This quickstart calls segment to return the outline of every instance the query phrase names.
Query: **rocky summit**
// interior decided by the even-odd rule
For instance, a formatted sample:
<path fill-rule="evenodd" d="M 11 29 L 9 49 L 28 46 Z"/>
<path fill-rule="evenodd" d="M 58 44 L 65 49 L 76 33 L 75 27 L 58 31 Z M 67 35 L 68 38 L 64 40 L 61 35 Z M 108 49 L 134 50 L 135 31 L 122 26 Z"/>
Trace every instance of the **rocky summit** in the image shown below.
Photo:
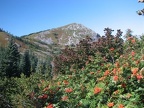
<path fill-rule="evenodd" d="M 91 38 L 96 39 L 98 35 L 97 33 L 81 24 L 74 23 L 70 24 L 60 27 L 47 30 L 35 33 L 30 34 L 26 36 L 23 37 L 28 39 L 40 41 L 46 44 L 57 44 L 62 46 L 76 44 L 81 40 L 85 38 L 86 36 L 90 36 Z"/>

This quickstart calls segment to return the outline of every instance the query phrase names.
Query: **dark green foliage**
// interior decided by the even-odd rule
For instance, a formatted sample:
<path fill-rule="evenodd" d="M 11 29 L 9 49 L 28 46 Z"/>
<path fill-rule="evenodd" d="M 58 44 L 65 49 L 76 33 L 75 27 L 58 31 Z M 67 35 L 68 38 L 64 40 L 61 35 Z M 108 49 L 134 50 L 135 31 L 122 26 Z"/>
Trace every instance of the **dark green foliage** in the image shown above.
<path fill-rule="evenodd" d="M 2 80 L 0 80 L 0 91 L 2 99 L 1 102 L 3 101 L 4 103 L 1 105 L 3 106 L 6 108 L 12 108 L 13 106 L 12 107 L 12 102 L 11 98 L 12 100 L 11 94 L 15 95 L 21 92 L 19 91 L 18 86 L 18 85 L 14 79 L 15 78 L 6 78 Z M 5 106 L 4 104 L 5 102 Z M 6 105 L 7 107 L 5 107 Z"/>
<path fill-rule="evenodd" d="M 48 76 L 51 80 L 52 74 L 52 68 L 51 64 L 52 58 L 49 56 L 48 56 L 44 59 L 46 60 L 39 60 L 36 68 L 36 72 L 39 73 L 43 74 L 48 75 Z"/>
<path fill-rule="evenodd" d="M 5 48 L 4 48 L 0 46 L 0 77 L 2 77 L 6 74 L 3 72 L 2 73 L 3 68 L 2 68 L 5 56 L 6 53 Z"/>
<path fill-rule="evenodd" d="M 12 108 L 12 106 L 10 102 L 1 94 L 0 95 L 0 102 L 1 108 Z"/>
<path fill-rule="evenodd" d="M 30 71 L 33 73 L 36 72 L 37 62 L 38 64 L 38 59 L 31 51 L 29 54 L 30 57 L 31 69 Z"/>
<path fill-rule="evenodd" d="M 52 73 L 51 72 L 52 68 L 51 64 L 52 58 L 51 56 L 47 56 L 45 61 L 43 62 L 43 66 L 44 68 L 43 73 L 48 75 L 50 78 Z"/>
<path fill-rule="evenodd" d="M 26 51 L 25 52 L 22 59 L 22 71 L 24 74 L 25 75 L 28 77 L 30 76 L 31 72 L 30 68 L 31 70 L 31 65 L 29 52 L 28 50 Z"/>
<path fill-rule="evenodd" d="M 19 68 L 20 72 L 21 72 L 28 77 L 33 73 L 37 72 L 36 71 L 36 70 L 38 59 L 34 54 L 27 50 L 26 50 L 24 54 L 20 56 L 22 57 L 21 58 Z"/>
<path fill-rule="evenodd" d="M 42 61 L 39 60 L 36 68 L 36 72 L 39 73 L 44 73 L 45 66 Z"/>
<path fill-rule="evenodd" d="M 144 35 L 143 35 L 139 38 L 141 38 L 141 42 L 140 43 L 143 47 L 142 48 L 144 49 Z M 144 52 L 143 53 L 144 55 Z"/>
<path fill-rule="evenodd" d="M 36 96 L 39 95 L 40 90 L 39 89 L 37 84 L 40 82 L 40 79 L 44 79 L 45 78 L 41 75 L 43 74 L 37 74 L 35 73 L 29 77 L 24 76 L 26 75 L 21 74 L 20 78 L 8 78 L 0 79 L 0 108 L 41 108 L 37 106 L 39 102 L 37 98 L 36 100 Z M 46 79 L 46 76 L 45 77 Z"/>
<path fill-rule="evenodd" d="M 3 61 L 2 62 L 1 71 L 5 76 L 10 77 L 19 77 L 20 76 L 20 72 L 18 71 L 19 69 L 19 65 L 18 67 L 20 56 L 20 52 L 19 54 L 18 48 L 13 39 L 12 37 L 9 41 L 8 48 L 7 46 Z"/>

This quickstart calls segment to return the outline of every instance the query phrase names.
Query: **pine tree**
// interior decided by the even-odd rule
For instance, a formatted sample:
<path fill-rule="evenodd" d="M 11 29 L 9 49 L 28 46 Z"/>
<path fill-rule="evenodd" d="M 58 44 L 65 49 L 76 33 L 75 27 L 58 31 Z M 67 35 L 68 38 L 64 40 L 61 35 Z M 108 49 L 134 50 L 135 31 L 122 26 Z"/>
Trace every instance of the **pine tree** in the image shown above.
<path fill-rule="evenodd" d="M 31 65 L 31 72 L 36 72 L 37 62 L 38 64 L 38 58 L 31 52 L 29 53 Z"/>
<path fill-rule="evenodd" d="M 6 74 L 2 71 L 4 69 L 2 68 L 3 66 L 3 61 L 5 57 L 5 48 L 0 46 L 0 77 L 2 77 Z"/>
<path fill-rule="evenodd" d="M 23 55 L 21 67 L 22 71 L 24 74 L 25 75 L 28 77 L 31 75 L 31 70 L 30 72 L 31 66 L 30 57 L 28 49 L 27 51 L 25 51 L 24 55 Z"/>
<path fill-rule="evenodd" d="M 38 73 L 42 73 L 42 61 L 39 60 L 37 64 L 36 71 Z"/>
<path fill-rule="evenodd" d="M 19 69 L 19 64 L 18 66 L 19 63 L 20 53 L 19 53 L 17 45 L 15 43 L 13 38 L 10 38 L 9 43 L 6 49 L 6 54 L 5 52 L 4 58 L 2 62 L 1 70 L 4 74 L 5 76 L 10 77 L 19 77 L 20 76 L 20 72 L 18 71 Z"/>

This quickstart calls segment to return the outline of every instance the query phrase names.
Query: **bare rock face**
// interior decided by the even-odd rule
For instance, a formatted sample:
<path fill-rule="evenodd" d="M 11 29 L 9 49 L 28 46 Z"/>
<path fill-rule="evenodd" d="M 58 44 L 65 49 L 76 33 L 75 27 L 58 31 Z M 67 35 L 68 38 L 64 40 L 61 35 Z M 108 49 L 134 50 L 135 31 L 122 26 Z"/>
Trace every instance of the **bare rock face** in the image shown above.
<path fill-rule="evenodd" d="M 31 48 L 35 53 L 39 57 L 45 57 L 45 55 L 49 55 L 52 56 L 56 54 L 59 54 L 61 50 L 62 49 L 67 45 L 72 47 L 79 43 L 79 41 L 87 37 L 88 36 L 94 40 L 94 41 L 98 39 L 100 35 L 95 32 L 92 30 L 88 28 L 81 24 L 73 23 L 61 27 L 50 29 L 38 32 L 29 34 L 29 35 L 22 36 L 21 38 L 24 42 L 28 43 Z"/>
<path fill-rule="evenodd" d="M 33 34 L 27 36 L 27 38 L 33 39 L 39 41 L 43 42 L 47 44 L 57 44 L 62 46 L 76 44 L 81 40 L 85 38 L 86 36 L 90 36 L 93 39 L 97 39 L 97 35 L 99 35 L 92 30 L 82 25 L 82 24 L 73 23 L 71 24 L 60 27 L 48 30 L 42 31 L 37 33 L 33 33 Z"/>

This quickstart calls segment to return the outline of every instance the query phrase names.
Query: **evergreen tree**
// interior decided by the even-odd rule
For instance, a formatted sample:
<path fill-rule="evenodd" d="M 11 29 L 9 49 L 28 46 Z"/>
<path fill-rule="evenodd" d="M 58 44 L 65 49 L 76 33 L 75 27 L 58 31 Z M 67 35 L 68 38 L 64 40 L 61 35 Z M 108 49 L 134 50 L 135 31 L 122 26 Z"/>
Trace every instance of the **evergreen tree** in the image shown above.
<path fill-rule="evenodd" d="M 45 72 L 48 73 L 51 77 L 52 75 L 52 64 L 51 64 L 53 59 L 52 58 L 51 56 L 47 56 L 46 61 L 46 67 L 47 71 Z"/>
<path fill-rule="evenodd" d="M 5 75 L 2 71 L 3 61 L 5 57 L 5 48 L 4 48 L 0 46 L 0 77 L 3 77 Z"/>
<path fill-rule="evenodd" d="M 37 74 L 38 73 L 42 73 L 42 69 L 43 65 L 42 66 L 42 61 L 38 60 L 37 66 L 36 69 Z"/>
<path fill-rule="evenodd" d="M 38 64 L 38 59 L 34 54 L 30 52 L 29 54 L 30 58 L 31 66 L 31 72 L 36 72 L 37 62 Z"/>
<path fill-rule="evenodd" d="M 31 65 L 29 51 L 28 50 L 26 51 L 25 52 L 22 59 L 22 64 L 21 65 L 22 71 L 24 74 L 25 75 L 28 77 L 29 77 L 31 73 L 30 68 L 31 70 Z"/>
<path fill-rule="evenodd" d="M 37 64 L 36 71 L 38 73 L 43 74 L 47 76 L 49 76 L 47 77 L 51 79 L 52 77 L 52 64 L 51 66 L 52 57 L 51 56 L 47 56 L 47 57 L 43 59 L 39 59 Z"/>
<path fill-rule="evenodd" d="M 18 50 L 18 48 L 16 44 L 15 43 L 13 38 L 10 38 L 9 43 L 6 49 L 6 54 L 5 52 L 4 58 L 2 62 L 1 70 L 4 74 L 5 76 L 10 77 L 19 77 L 20 76 L 20 72 L 17 70 L 19 70 L 19 66 L 18 63 L 19 65 L 20 54 Z"/>

